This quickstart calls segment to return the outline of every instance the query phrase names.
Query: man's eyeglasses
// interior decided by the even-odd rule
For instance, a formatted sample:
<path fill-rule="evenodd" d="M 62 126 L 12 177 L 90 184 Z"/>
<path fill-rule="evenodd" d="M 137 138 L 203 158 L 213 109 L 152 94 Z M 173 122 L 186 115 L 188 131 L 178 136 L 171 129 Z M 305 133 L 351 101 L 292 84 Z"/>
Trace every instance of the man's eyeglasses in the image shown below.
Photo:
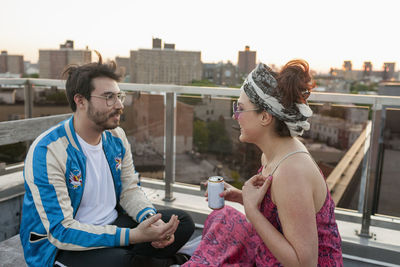
<path fill-rule="evenodd" d="M 238 110 L 238 106 L 236 101 L 234 101 L 232 106 L 233 110 L 234 119 L 237 120 L 238 120 L 240 113 L 244 112 L 253 111 L 257 111 L 261 109 L 252 109 L 242 110 Z"/>
<path fill-rule="evenodd" d="M 115 104 L 118 98 L 121 102 L 121 103 L 125 103 L 124 102 L 126 98 L 126 94 L 124 92 L 120 92 L 118 93 L 109 93 L 103 96 L 101 95 L 91 95 L 91 97 L 96 97 L 104 99 L 106 99 L 106 102 L 107 106 L 111 106 L 115 105 Z"/>

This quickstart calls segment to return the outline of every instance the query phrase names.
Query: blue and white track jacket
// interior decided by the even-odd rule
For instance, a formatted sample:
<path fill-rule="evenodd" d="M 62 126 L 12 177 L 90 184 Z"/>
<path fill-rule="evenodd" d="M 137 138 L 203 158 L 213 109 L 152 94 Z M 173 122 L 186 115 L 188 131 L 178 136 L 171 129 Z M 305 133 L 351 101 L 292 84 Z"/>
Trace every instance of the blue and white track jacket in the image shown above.
<path fill-rule="evenodd" d="M 24 197 L 22 219 L 20 229 L 20 236 L 26 262 L 30 266 L 53 266 L 58 249 L 67 250 L 87 250 L 105 247 L 129 246 L 129 228 L 121 228 L 111 225 L 101 226 L 84 224 L 74 219 L 78 209 L 84 191 L 86 172 L 86 158 L 79 144 L 73 125 L 73 116 L 43 133 L 34 141 L 29 150 L 25 162 L 24 175 L 26 192 Z M 140 223 L 148 212 L 156 210 L 138 185 L 138 175 L 135 171 L 131 153 L 131 149 L 124 132 L 120 127 L 115 129 L 104 131 L 102 135 L 102 144 L 113 178 L 117 201 L 128 214 Z"/>

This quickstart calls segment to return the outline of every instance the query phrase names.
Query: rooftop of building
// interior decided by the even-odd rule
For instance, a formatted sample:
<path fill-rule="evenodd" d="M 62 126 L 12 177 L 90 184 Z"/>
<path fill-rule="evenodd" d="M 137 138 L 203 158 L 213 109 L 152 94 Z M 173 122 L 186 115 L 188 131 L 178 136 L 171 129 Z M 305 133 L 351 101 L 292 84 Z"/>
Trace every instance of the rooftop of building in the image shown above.
<path fill-rule="evenodd" d="M 390 87 L 394 86 L 392 87 L 399 87 L 400 85 L 400 81 L 386 81 L 382 82 L 379 85 L 381 86 Z"/>
<path fill-rule="evenodd" d="M 147 51 L 158 52 L 163 51 L 161 52 L 176 53 L 200 53 L 201 55 L 201 51 L 182 50 L 181 50 L 166 48 L 140 48 L 137 50 L 130 50 L 131 52 L 142 51 Z"/>
<path fill-rule="evenodd" d="M 400 106 L 400 97 L 378 96 L 366 96 L 330 93 L 314 93 L 310 96 L 309 101 L 348 104 L 372 104 L 373 118 L 354 145 L 336 165 L 331 175 L 327 179 L 327 184 L 333 195 L 350 186 L 347 180 L 356 170 L 358 166 L 365 171 L 365 187 L 360 188 L 360 199 L 363 203 L 358 209 L 348 210 L 336 208 L 335 213 L 341 236 L 344 256 L 345 266 L 399 266 L 400 260 L 400 217 L 386 216 L 377 213 L 371 215 L 372 205 L 375 201 L 372 196 L 364 193 L 374 189 L 374 179 L 372 174 L 376 172 L 375 165 L 377 161 L 374 153 L 367 151 L 379 151 L 379 137 L 376 133 L 376 129 L 380 129 L 380 112 L 384 106 Z M 176 156 L 173 149 L 168 149 L 170 142 L 176 147 L 174 133 L 170 126 L 175 124 L 174 107 L 177 95 L 198 94 L 202 96 L 225 97 L 229 101 L 239 96 L 240 91 L 235 88 L 210 88 L 168 85 L 130 84 L 120 84 L 121 90 L 132 92 L 143 92 L 151 94 L 158 94 L 164 97 L 166 111 L 164 143 L 166 143 L 165 156 L 166 161 L 172 165 L 165 169 L 165 179 L 159 180 L 143 177 L 142 185 L 148 196 L 157 207 L 171 207 L 183 209 L 191 214 L 200 232 L 206 216 L 211 212 L 203 196 L 202 188 L 198 185 L 183 184 L 175 182 L 174 169 L 181 166 L 175 162 Z M 6 122 L 0 122 L 0 145 L 31 140 L 45 129 L 71 115 L 65 114 L 46 117 Z M 22 174 L 21 170 L 23 163 L 7 166 L 0 177 L 0 204 L 5 206 L 4 210 L 9 210 L 12 201 L 20 202 L 24 191 Z M 11 266 L 24 265 L 18 237 L 14 237 L 0 244 L 0 257 L 3 262 L 13 262 Z M 0 79 L 0 84 L 18 85 L 23 87 L 27 92 L 33 88 L 29 85 L 65 88 L 64 82 L 57 80 L 33 79 Z M 235 203 L 227 203 L 240 210 L 243 208 Z M 26 117 L 30 117 L 29 112 L 29 102 L 26 102 L 28 106 Z M 368 158 L 364 166 L 363 156 Z"/>

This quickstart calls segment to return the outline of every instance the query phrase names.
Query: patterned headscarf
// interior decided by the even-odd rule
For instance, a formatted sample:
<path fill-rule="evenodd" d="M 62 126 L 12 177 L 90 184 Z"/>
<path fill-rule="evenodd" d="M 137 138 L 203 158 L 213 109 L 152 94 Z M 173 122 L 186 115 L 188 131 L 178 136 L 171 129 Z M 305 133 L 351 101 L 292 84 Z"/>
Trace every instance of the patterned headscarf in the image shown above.
<path fill-rule="evenodd" d="M 274 76 L 272 75 L 273 71 L 266 65 L 261 63 L 248 75 L 241 88 L 249 98 L 252 103 L 268 112 L 286 124 L 292 137 L 303 135 L 304 130 L 309 130 L 310 125 L 307 121 L 308 118 L 312 116 L 312 111 L 307 104 L 300 103 L 296 103 L 287 109 L 283 106 L 281 101 L 282 97 L 277 89 L 278 83 Z"/>

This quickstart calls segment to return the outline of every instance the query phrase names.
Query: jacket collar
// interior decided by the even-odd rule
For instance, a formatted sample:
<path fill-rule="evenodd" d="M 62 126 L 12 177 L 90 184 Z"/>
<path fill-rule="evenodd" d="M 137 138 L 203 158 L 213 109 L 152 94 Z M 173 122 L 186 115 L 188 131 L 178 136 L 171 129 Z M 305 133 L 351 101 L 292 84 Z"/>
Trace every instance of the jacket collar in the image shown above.
<path fill-rule="evenodd" d="M 75 131 L 73 123 L 74 115 L 72 115 L 69 119 L 65 121 L 64 126 L 69 140 L 72 146 L 79 151 L 82 151 L 79 141 L 78 142 L 76 131 Z M 102 137 L 103 147 L 104 145 L 105 140 L 106 142 L 107 136 L 104 130 L 101 135 Z"/>
<path fill-rule="evenodd" d="M 81 147 L 76 134 L 73 123 L 74 115 L 72 115 L 69 119 L 65 121 L 64 125 L 66 133 L 71 144 L 76 150 L 81 151 L 82 151 Z"/>

